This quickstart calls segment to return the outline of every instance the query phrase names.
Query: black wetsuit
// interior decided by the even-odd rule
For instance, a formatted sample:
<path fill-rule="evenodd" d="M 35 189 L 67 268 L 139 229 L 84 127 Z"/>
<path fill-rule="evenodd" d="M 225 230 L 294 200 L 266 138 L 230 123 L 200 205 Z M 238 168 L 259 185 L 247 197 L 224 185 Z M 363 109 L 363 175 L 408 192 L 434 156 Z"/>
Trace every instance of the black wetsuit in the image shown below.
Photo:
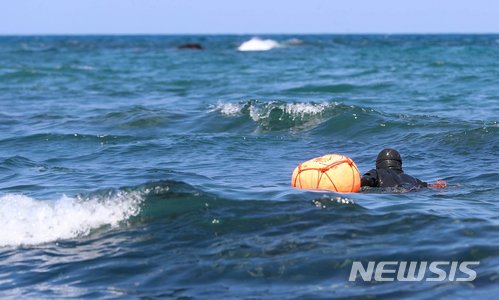
<path fill-rule="evenodd" d="M 361 186 L 378 187 L 386 188 L 391 187 L 398 187 L 410 189 L 413 188 L 418 188 L 427 187 L 427 183 L 420 180 L 416 178 L 406 174 L 400 169 L 388 168 L 382 168 L 378 169 L 373 169 L 368 172 L 362 176 L 361 181 Z"/>

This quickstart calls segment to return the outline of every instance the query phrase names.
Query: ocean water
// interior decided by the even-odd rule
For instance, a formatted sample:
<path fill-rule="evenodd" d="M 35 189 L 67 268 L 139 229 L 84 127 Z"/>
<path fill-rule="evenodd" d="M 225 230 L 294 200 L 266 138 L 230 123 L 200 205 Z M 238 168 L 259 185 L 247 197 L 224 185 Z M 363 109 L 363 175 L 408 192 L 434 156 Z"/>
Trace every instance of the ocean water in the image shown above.
<path fill-rule="evenodd" d="M 250 36 L 64 36 L 0 37 L 0 297 L 5 298 L 115 298 L 250 299 L 412 298 L 417 299 L 496 298 L 499 284 L 499 35 L 326 35 L 260 36 L 264 45 Z M 300 162 L 329 152 L 351 156 L 363 173 L 373 167 L 376 154 L 386 146 L 400 150 L 406 172 L 428 182 L 445 179 L 449 187 L 401 193 L 374 190 L 351 194 L 297 190 L 290 187 L 291 173 Z M 402 282 L 348 281 L 353 261 L 458 261 L 479 261 L 473 282 L 440 281 Z M 176 49 L 183 43 L 200 43 L 204 50 Z"/>

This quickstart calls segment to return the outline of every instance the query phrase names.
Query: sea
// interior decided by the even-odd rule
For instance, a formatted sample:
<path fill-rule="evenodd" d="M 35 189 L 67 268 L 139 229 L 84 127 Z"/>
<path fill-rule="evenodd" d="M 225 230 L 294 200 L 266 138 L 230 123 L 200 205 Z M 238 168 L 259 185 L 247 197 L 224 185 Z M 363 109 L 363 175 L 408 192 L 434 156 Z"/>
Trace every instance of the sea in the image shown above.
<path fill-rule="evenodd" d="M 5 299 L 380 299 L 498 299 L 499 276 L 499 35 L 266 35 L 0 36 L 0 298 Z M 329 153 L 350 156 L 362 173 L 374 168 L 377 152 L 387 147 L 400 151 L 405 172 L 431 184 L 445 179 L 447 188 L 425 188 L 411 191 L 371 189 L 349 194 L 294 189 L 291 185 L 291 173 L 300 162 Z M 398 266 L 411 262 L 421 266 L 437 263 L 440 269 L 421 268 L 423 277 L 404 281 L 394 275 Z M 355 262 L 366 268 L 371 261 L 377 267 L 376 276 L 350 276 Z M 460 264 L 467 263 L 472 275 Z"/>

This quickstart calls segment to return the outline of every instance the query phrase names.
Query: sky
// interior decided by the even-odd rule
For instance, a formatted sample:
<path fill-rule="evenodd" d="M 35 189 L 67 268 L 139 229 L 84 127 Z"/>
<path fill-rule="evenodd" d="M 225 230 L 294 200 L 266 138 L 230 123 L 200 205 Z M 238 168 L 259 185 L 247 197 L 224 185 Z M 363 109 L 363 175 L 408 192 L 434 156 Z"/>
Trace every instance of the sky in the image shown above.
<path fill-rule="evenodd" d="M 1 0 L 0 5 L 0 35 L 35 34 L 246 34 L 284 33 L 293 34 L 318 33 L 499 33 L 499 1 L 494 0 L 358 0 L 183 0 Z"/>

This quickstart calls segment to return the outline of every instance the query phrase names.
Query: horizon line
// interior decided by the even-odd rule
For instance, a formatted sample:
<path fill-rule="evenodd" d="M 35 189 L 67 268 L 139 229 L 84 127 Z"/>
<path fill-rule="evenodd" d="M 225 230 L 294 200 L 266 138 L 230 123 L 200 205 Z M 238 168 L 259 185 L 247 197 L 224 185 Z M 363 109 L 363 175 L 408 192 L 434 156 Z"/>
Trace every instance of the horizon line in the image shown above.
<path fill-rule="evenodd" d="M 285 35 L 359 35 L 499 35 L 499 32 L 391 32 L 393 33 L 385 32 L 327 32 L 319 33 L 321 32 L 299 33 L 280 33 L 274 32 L 276 33 L 0 33 L 0 36 L 75 36 L 211 36 L 215 35 L 238 36 L 246 36 Z"/>

